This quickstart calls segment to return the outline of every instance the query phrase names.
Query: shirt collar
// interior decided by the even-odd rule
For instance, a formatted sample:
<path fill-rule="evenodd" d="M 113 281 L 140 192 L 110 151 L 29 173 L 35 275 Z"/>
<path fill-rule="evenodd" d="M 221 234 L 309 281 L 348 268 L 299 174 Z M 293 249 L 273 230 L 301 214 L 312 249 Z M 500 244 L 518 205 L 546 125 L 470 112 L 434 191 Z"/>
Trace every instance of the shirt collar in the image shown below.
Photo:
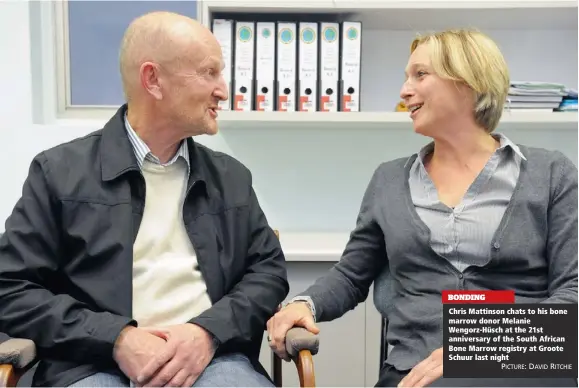
<path fill-rule="evenodd" d="M 494 133 L 493 135 L 500 143 L 498 150 L 503 150 L 508 148 L 512 149 L 514 153 L 518 155 L 521 159 L 526 160 L 526 158 L 518 146 L 507 137 L 503 134 L 499 133 Z M 429 154 L 433 150 L 434 146 L 434 142 L 430 142 L 430 143 L 421 148 L 419 152 L 408 159 L 405 165 L 406 167 L 410 161 L 415 156 L 419 157 L 420 163 L 423 163 L 425 156 Z"/>
<path fill-rule="evenodd" d="M 182 141 L 178 150 L 171 160 L 164 164 L 163 165 L 155 155 L 154 156 L 147 145 L 138 135 L 131 126 L 125 113 L 124 119 L 126 130 L 139 166 L 141 169 L 145 159 L 156 164 L 166 166 L 171 165 L 177 161 L 181 156 L 186 162 L 188 167 L 188 171 L 190 174 L 190 161 L 188 155 L 187 141 Z"/>
<path fill-rule="evenodd" d="M 508 147 L 512 149 L 515 153 L 516 154 L 524 160 L 528 160 L 526 158 L 518 146 L 507 137 L 504 135 L 500 133 L 496 133 L 496 137 L 499 139 L 500 143 L 499 149 L 504 149 Z"/>

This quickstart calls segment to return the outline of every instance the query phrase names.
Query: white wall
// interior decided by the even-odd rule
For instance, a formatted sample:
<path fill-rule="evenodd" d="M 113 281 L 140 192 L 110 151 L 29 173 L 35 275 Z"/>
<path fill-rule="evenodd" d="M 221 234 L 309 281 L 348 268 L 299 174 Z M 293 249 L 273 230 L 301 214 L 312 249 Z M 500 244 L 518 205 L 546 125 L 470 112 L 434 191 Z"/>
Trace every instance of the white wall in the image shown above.
<path fill-rule="evenodd" d="M 9 213 L 10 209 L 18 195 L 18 188 L 26 171 L 21 162 L 30 154 L 30 147 L 26 147 L 22 140 L 29 136 L 32 122 L 31 97 L 29 22 L 28 4 L 24 2 L 2 2 L 0 6 L 0 50 L 2 57 L 0 64 L 0 72 L 2 79 L 2 91 L 0 95 L 0 167 L 0 180 L 2 189 L 0 191 L 0 220 L 4 220 Z M 34 145 L 32 141 L 32 147 L 38 148 L 42 145 Z"/>

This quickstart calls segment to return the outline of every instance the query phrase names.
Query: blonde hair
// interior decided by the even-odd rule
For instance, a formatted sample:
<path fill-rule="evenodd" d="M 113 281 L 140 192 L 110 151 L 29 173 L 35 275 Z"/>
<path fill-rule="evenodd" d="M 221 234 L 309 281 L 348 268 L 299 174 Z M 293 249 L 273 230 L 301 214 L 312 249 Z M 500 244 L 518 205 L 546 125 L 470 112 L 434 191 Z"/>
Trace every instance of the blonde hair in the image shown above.
<path fill-rule="evenodd" d="M 430 51 L 430 56 L 433 69 L 440 77 L 464 83 L 475 92 L 475 104 L 474 109 L 475 121 L 490 133 L 495 130 L 499 123 L 507 97 L 510 84 L 509 71 L 505 60 L 498 46 L 489 36 L 475 30 L 456 29 L 419 36 L 411 43 L 411 54 L 419 45 L 427 45 Z"/>

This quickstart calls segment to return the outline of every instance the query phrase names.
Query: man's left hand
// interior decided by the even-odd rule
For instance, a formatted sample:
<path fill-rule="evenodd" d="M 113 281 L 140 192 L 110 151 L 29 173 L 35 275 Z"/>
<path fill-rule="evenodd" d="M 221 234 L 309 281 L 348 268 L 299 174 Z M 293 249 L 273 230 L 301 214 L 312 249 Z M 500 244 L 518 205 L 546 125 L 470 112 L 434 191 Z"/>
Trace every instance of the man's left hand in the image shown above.
<path fill-rule="evenodd" d="M 443 348 L 438 348 L 432 352 L 430 356 L 415 366 L 401 381 L 398 386 L 398 388 L 407 387 L 423 387 L 428 385 L 443 376 Z"/>
<path fill-rule="evenodd" d="M 160 328 L 142 328 L 168 341 L 162 351 L 145 366 L 139 375 L 137 382 L 139 386 L 155 387 L 170 386 L 191 387 L 213 358 L 215 351 L 214 344 L 210 333 L 198 325 L 188 323 Z"/>

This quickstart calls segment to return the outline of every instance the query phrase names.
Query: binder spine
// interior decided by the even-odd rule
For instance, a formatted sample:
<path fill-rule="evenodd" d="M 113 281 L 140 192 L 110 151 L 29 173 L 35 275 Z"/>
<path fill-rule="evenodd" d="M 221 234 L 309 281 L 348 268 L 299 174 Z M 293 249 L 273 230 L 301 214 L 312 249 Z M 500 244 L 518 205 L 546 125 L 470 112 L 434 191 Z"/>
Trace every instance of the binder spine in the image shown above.
<path fill-rule="evenodd" d="M 319 60 L 319 77 L 320 81 L 318 102 L 320 111 L 331 112 L 335 112 L 339 111 L 341 90 L 339 86 L 340 74 L 341 45 L 340 32 L 340 25 L 337 23 L 321 23 L 320 29 Z"/>
<path fill-rule="evenodd" d="M 298 85 L 297 89 L 299 94 L 298 105 L 298 111 L 316 112 L 317 108 L 317 100 L 318 90 L 317 86 L 318 72 L 318 59 L 320 55 L 318 46 L 319 32 L 318 23 L 314 22 L 300 22 L 299 27 L 298 60 Z"/>
<path fill-rule="evenodd" d="M 236 32 L 234 56 L 235 67 L 233 85 L 234 83 L 234 92 L 233 109 L 237 111 L 251 111 L 254 107 L 253 97 L 254 93 L 254 78 L 255 68 L 254 64 L 255 50 L 255 23 L 251 22 L 236 22 L 235 30 Z"/>
<path fill-rule="evenodd" d="M 254 85 L 255 97 L 255 110 L 260 111 L 273 111 L 275 108 L 275 95 L 274 93 L 276 44 L 275 23 L 271 22 L 258 22 L 256 29 L 255 81 Z"/>
<path fill-rule="evenodd" d="M 361 26 L 361 22 L 342 22 L 341 41 L 341 82 L 340 105 L 341 111 L 356 112 L 360 111 L 360 87 L 361 83 L 360 79 L 361 69 L 361 39 L 362 33 Z"/>
<path fill-rule="evenodd" d="M 227 88 L 226 94 L 228 99 L 219 101 L 218 108 L 220 110 L 228 111 L 232 109 L 233 76 L 234 68 L 233 58 L 235 34 L 234 35 L 233 21 L 228 19 L 214 19 L 212 25 L 212 31 L 220 45 L 222 50 L 222 56 L 224 63 L 223 77 Z"/>
<path fill-rule="evenodd" d="M 277 22 L 277 66 L 276 70 L 277 76 L 277 100 L 276 104 L 279 111 L 296 111 L 296 89 L 297 67 L 297 44 L 296 40 L 297 30 L 297 23 L 287 22 Z"/>

